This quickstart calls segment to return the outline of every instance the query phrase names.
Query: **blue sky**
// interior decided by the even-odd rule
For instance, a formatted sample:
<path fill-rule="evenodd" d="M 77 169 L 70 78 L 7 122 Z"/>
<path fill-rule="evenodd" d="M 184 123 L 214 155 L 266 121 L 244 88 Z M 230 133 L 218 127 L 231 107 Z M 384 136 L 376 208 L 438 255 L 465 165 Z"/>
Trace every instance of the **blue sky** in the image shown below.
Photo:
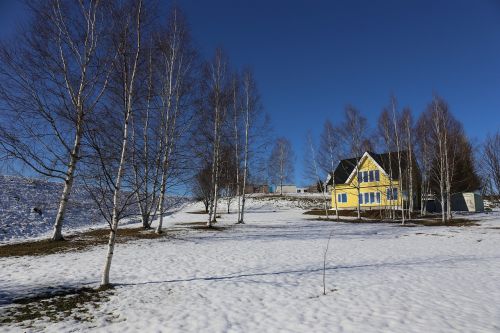
<path fill-rule="evenodd" d="M 254 69 L 265 109 L 271 116 L 276 136 L 286 136 L 291 139 L 297 156 L 296 179 L 298 184 L 303 184 L 302 155 L 307 129 L 319 135 L 324 120 L 329 117 L 334 123 L 340 121 L 345 104 L 352 103 L 371 121 L 375 121 L 382 107 L 387 104 L 391 93 L 395 94 L 401 106 L 409 106 L 418 115 L 436 92 L 447 100 L 454 115 L 462 121 L 469 137 L 474 141 L 481 141 L 485 135 L 500 129 L 500 1 L 490 0 L 464 1 L 460 0 L 408 1 L 389 0 L 369 1 L 240 1 L 218 0 L 206 1 L 176 0 L 186 13 L 191 27 L 194 40 L 205 56 L 211 56 L 215 47 L 222 46 L 235 66 L 249 65 Z M 23 11 L 18 1 L 4 1 L 0 1 L 0 36 L 12 35 L 15 23 L 23 19 Z"/>

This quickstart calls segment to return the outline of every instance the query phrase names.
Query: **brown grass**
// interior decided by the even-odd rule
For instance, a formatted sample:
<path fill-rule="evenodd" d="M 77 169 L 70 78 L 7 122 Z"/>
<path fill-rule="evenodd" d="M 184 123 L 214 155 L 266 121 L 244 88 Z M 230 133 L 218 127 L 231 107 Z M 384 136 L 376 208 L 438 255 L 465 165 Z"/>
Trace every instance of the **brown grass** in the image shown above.
<path fill-rule="evenodd" d="M 0 325 L 7 324 L 20 323 L 26 328 L 32 328 L 35 321 L 42 318 L 54 322 L 62 321 L 70 317 L 79 321 L 92 321 L 94 318 L 88 308 L 96 309 L 100 307 L 100 303 L 108 301 L 113 292 L 112 288 L 100 288 L 96 289 L 90 288 L 63 288 L 65 289 L 43 291 L 37 295 L 15 300 L 12 302 L 16 305 L 0 310 Z"/>
<path fill-rule="evenodd" d="M 198 230 L 217 231 L 221 231 L 226 229 L 229 227 L 224 227 L 212 225 L 211 227 L 206 226 L 207 222 L 188 222 L 186 223 L 177 223 L 174 225 L 179 226 L 185 226 L 189 228 L 189 229 Z"/>
<path fill-rule="evenodd" d="M 440 217 L 434 217 L 418 218 L 416 214 L 412 220 L 406 220 L 404 225 L 401 224 L 401 220 L 397 217 L 395 220 L 386 218 L 380 219 L 379 212 L 373 210 L 369 211 L 362 211 L 361 214 L 362 220 L 354 219 L 346 219 L 341 217 L 357 217 L 357 211 L 339 211 L 339 221 L 334 216 L 327 219 L 320 216 L 324 216 L 326 211 L 314 210 L 304 212 L 305 215 L 319 216 L 319 217 L 312 220 L 351 223 L 387 223 L 398 224 L 404 227 L 414 227 L 419 225 L 426 226 L 451 226 L 455 227 L 472 226 L 478 226 L 477 221 L 463 218 L 454 219 L 443 223 Z"/>
<path fill-rule="evenodd" d="M 409 227 L 418 225 L 429 226 L 442 226 L 461 227 L 476 226 L 480 225 L 476 221 L 468 219 L 461 218 L 457 219 L 454 219 L 446 222 L 442 222 L 441 219 L 416 219 L 408 221 L 409 224 L 401 225 L 402 227 L 407 226 Z"/>
<path fill-rule="evenodd" d="M 0 246 L 0 257 L 29 256 L 45 255 L 63 252 L 76 251 L 81 251 L 95 246 L 107 244 L 110 231 L 107 229 L 96 229 L 68 236 L 64 241 L 56 241 L 46 240 L 32 241 L 3 245 Z M 154 229 L 146 230 L 142 228 L 124 228 L 117 231 L 117 243 L 123 243 L 134 240 L 147 239 L 152 239 L 164 237 L 167 235 L 165 232 L 159 235 L 154 232 Z"/>

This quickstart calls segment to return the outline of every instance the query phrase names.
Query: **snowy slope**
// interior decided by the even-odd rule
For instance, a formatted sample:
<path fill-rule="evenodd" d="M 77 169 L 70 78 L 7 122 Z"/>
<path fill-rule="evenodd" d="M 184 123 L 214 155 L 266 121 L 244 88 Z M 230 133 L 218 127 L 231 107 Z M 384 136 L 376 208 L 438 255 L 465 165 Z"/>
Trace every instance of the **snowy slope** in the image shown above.
<path fill-rule="evenodd" d="M 16 241 L 22 241 L 28 239 L 48 237 L 52 231 L 62 189 L 63 184 L 39 179 L 0 175 L 0 244 Z M 63 234 L 93 227 L 103 227 L 107 225 L 100 214 L 98 209 L 84 188 L 78 185 L 74 185 L 65 216 Z M 180 205 L 186 202 L 186 198 L 174 197 L 167 197 L 168 205 L 175 209 Z M 139 221 L 135 218 L 128 222 Z"/>
<path fill-rule="evenodd" d="M 58 207 L 59 198 L 62 191 L 62 184 L 43 180 L 0 175 L 0 242 L 30 238 L 47 235 L 51 231 Z M 65 219 L 65 227 L 62 231 L 76 229 L 85 226 L 99 225 L 103 222 L 94 204 L 82 188 L 75 186 L 68 204 L 68 208 Z M 34 211 L 35 207 L 41 214 Z"/>
<path fill-rule="evenodd" d="M 178 223 L 204 221 L 206 216 L 188 213 L 202 208 L 198 205 L 191 205 L 167 219 L 170 227 L 180 229 L 178 234 L 167 239 L 132 242 L 117 245 L 111 273 L 111 281 L 118 284 L 114 296 L 94 312 L 94 322 L 36 322 L 35 326 L 51 332 L 85 331 L 106 332 L 428 332 L 499 332 L 500 325 L 500 213 L 479 215 L 480 227 L 421 227 L 405 228 L 390 224 L 349 224 L 313 221 L 291 202 L 267 202 L 251 200 L 247 224 L 234 226 L 222 231 L 184 230 Z M 13 298 L 56 283 L 71 286 L 97 286 L 105 254 L 105 247 L 98 247 L 86 252 L 59 254 L 41 257 L 0 258 L 0 306 L 7 306 Z M 330 231 L 333 235 L 328 258 L 327 277 L 328 295 L 322 296 L 322 257 Z M 220 225 L 230 226 L 234 222 L 235 214 L 222 215 Z M 2 331 L 25 331 L 19 327 L 0 327 Z"/>

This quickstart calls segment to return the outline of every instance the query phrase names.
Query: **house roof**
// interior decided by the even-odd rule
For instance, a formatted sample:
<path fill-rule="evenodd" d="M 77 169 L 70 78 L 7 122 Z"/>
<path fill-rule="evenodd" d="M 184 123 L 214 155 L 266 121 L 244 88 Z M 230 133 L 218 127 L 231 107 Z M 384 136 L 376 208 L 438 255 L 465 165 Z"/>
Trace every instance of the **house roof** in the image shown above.
<path fill-rule="evenodd" d="M 335 184 L 345 184 L 355 169 L 357 161 L 361 161 L 365 155 L 368 155 L 389 175 L 392 168 L 393 180 L 398 180 L 398 151 L 395 152 L 390 152 L 379 154 L 371 152 L 366 152 L 363 156 L 341 160 L 335 170 Z M 407 151 L 400 151 L 401 161 L 401 168 L 405 169 L 409 161 L 408 157 L 409 155 Z M 332 185 L 332 178 L 330 174 L 326 185 Z"/>

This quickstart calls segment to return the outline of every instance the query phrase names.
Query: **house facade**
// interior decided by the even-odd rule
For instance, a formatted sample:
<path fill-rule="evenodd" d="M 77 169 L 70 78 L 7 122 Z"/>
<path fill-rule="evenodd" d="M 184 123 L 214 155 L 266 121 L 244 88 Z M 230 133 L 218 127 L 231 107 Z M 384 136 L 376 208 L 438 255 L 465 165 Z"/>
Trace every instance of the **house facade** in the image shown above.
<path fill-rule="evenodd" d="M 363 156 L 340 161 L 334 173 L 334 178 L 331 174 L 327 180 L 328 189 L 331 193 L 332 208 L 334 208 L 336 203 L 339 209 L 357 209 L 359 201 L 361 209 L 385 209 L 390 207 L 394 209 L 399 209 L 405 200 L 409 200 L 407 193 L 401 185 L 398 175 L 399 165 L 397 152 L 378 154 L 370 152 L 365 152 Z M 402 170 L 408 170 L 408 154 L 400 152 Z M 418 166 L 413 168 L 414 173 L 418 172 Z M 333 187 L 333 182 L 335 182 L 335 190 Z M 417 196 L 414 193 L 414 200 Z"/>

